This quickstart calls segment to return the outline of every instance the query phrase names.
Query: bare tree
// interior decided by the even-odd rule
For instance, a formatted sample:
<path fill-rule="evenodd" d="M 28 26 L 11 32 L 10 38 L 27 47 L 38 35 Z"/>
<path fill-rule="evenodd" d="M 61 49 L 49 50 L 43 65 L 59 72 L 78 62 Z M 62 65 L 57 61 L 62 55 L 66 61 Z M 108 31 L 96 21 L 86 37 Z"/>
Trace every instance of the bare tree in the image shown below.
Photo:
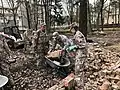
<path fill-rule="evenodd" d="M 16 27 L 16 20 L 17 10 L 20 4 L 20 1 L 18 0 L 19 1 L 11 0 L 7 0 L 7 2 L 9 6 L 11 11 L 12 11 L 14 23 Z M 15 5 L 15 3 L 16 3 L 16 4 Z"/>
<path fill-rule="evenodd" d="M 45 20 L 47 33 L 50 33 L 50 14 L 49 10 L 50 2 L 49 1 L 51 0 L 43 0 L 44 7 L 45 13 Z"/>
<path fill-rule="evenodd" d="M 104 22 L 103 19 L 104 21 L 103 16 L 103 12 L 104 0 L 101 0 L 101 10 L 100 8 L 101 16 L 101 29 L 103 32 L 103 26 Z"/>
<path fill-rule="evenodd" d="M 28 28 L 31 29 L 31 24 L 30 13 L 31 12 L 30 8 L 31 10 L 30 6 L 29 1 L 27 1 L 25 0 L 25 4 L 27 17 L 28 24 Z"/>
<path fill-rule="evenodd" d="M 119 2 L 118 1 L 119 5 L 118 3 L 119 7 L 119 11 L 118 20 L 118 25 L 120 22 L 120 0 L 118 0 Z"/>
<path fill-rule="evenodd" d="M 81 0 L 80 5 L 80 11 L 79 22 L 80 30 L 84 35 L 87 39 L 87 1 L 89 0 Z"/>
<path fill-rule="evenodd" d="M 79 20 L 79 5 L 77 5 L 76 8 L 76 20 L 75 20 L 78 24 Z"/>
<path fill-rule="evenodd" d="M 110 4 L 109 2 L 108 13 L 107 20 L 107 24 L 109 24 L 109 20 L 110 12 Z"/>
<path fill-rule="evenodd" d="M 69 0 L 70 4 L 70 23 L 74 22 L 73 21 L 73 0 Z"/>
<path fill-rule="evenodd" d="M 100 7 L 101 3 L 102 2 L 98 1 L 94 4 L 97 6 L 93 7 L 97 10 L 95 10 L 95 14 L 97 11 L 97 14 L 96 25 L 97 31 L 99 31 L 100 27 L 99 28 L 100 20 L 100 15 L 101 5 Z"/>
<path fill-rule="evenodd" d="M 90 30 L 88 31 L 92 32 L 92 28 L 91 21 L 92 19 L 91 18 L 90 5 L 88 0 L 88 17 Z"/>
<path fill-rule="evenodd" d="M 2 8 L 3 13 L 2 11 L 3 19 L 4 26 L 6 26 L 5 19 L 4 9 L 3 0 L 1 0 Z"/>
<path fill-rule="evenodd" d="M 34 20 L 33 19 L 34 23 L 35 28 L 33 28 L 37 30 L 38 28 L 38 1 L 37 0 L 33 0 L 34 2 L 33 6 L 33 10 L 34 16 L 33 14 Z"/>
<path fill-rule="evenodd" d="M 115 24 L 117 24 L 117 2 L 116 2 L 114 7 L 115 11 Z"/>

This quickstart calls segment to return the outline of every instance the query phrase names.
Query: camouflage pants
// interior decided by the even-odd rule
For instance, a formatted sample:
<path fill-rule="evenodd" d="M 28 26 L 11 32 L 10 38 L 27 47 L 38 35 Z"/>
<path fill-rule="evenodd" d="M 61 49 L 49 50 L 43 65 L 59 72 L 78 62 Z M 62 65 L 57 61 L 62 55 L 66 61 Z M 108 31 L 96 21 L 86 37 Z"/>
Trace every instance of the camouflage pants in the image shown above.
<path fill-rule="evenodd" d="M 84 72 L 86 60 L 87 60 L 87 54 L 86 56 L 87 53 L 85 48 L 83 48 L 79 49 L 76 53 L 75 62 L 75 79 L 77 86 L 78 90 L 85 90 L 84 87 L 86 78 L 85 77 L 85 72 Z"/>
<path fill-rule="evenodd" d="M 37 47 L 36 55 L 37 65 L 37 67 L 40 63 L 41 65 L 43 60 L 44 62 L 44 55 L 45 57 L 44 53 L 45 54 L 44 50 L 45 52 L 44 47 L 46 46 L 42 43 L 39 43 Z"/>

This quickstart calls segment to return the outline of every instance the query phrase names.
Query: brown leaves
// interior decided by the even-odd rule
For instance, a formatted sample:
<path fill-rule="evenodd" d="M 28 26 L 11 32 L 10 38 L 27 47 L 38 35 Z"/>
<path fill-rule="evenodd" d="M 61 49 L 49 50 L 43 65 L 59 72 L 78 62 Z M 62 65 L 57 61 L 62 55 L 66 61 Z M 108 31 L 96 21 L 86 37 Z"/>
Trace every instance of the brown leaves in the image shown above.
<path fill-rule="evenodd" d="M 100 86 L 98 90 L 110 90 L 110 85 L 111 83 L 107 80 L 105 80 L 102 85 L 103 86 Z"/>
<path fill-rule="evenodd" d="M 118 57 L 118 53 L 114 52 L 112 52 L 109 50 L 107 50 L 98 46 L 89 45 L 88 52 L 88 68 L 87 72 L 88 70 L 87 74 L 89 74 L 88 76 L 88 80 L 86 84 L 86 90 L 98 90 L 96 89 L 103 90 L 109 90 L 114 89 L 116 90 L 117 87 L 117 89 L 119 88 L 120 90 L 119 84 L 120 86 L 120 67 L 119 69 L 120 65 L 120 57 Z"/>

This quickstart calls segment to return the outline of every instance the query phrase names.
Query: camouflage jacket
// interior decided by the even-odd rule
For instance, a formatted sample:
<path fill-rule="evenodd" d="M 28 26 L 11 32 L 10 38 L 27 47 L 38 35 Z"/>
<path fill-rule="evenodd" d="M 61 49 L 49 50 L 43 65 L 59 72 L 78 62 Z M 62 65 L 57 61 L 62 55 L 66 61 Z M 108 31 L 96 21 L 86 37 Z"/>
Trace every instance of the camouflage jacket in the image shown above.
<path fill-rule="evenodd" d="M 75 43 L 75 44 L 79 45 L 87 43 L 86 42 L 86 40 L 83 34 L 79 31 L 77 31 L 73 38 Z"/>
<path fill-rule="evenodd" d="M 59 38 L 56 38 L 52 40 L 51 49 L 51 51 L 54 50 L 57 44 L 59 45 L 64 49 L 68 46 L 72 45 L 73 43 L 70 39 L 66 38 L 68 37 L 64 35 L 59 35 Z"/>
<path fill-rule="evenodd" d="M 84 88 L 85 82 L 84 82 L 86 79 L 84 69 L 86 64 L 85 64 L 87 61 L 87 55 L 86 44 L 86 40 L 83 34 L 79 31 L 78 30 L 74 36 L 74 38 L 75 44 L 76 44 L 81 47 L 82 46 L 84 46 L 84 48 L 81 48 L 77 50 L 75 60 L 75 78 L 77 86 L 78 89 L 75 90 L 86 90 Z"/>

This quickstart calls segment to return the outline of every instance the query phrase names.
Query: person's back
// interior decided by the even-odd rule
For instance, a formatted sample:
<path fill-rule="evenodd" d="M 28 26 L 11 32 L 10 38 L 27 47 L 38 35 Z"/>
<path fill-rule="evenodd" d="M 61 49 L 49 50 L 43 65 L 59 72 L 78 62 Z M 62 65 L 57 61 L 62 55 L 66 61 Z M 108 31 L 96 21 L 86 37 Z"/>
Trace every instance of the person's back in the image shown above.
<path fill-rule="evenodd" d="M 72 44 L 72 41 L 67 38 L 68 37 L 64 35 L 60 35 L 58 32 L 54 32 L 53 35 L 52 39 L 53 37 L 53 43 L 51 49 L 48 51 L 50 52 L 56 49 L 54 48 L 58 45 L 59 45 L 63 48 L 61 49 L 64 49 L 68 46 Z"/>
<path fill-rule="evenodd" d="M 68 38 L 64 35 L 59 35 L 61 40 L 64 44 L 64 45 L 67 44 L 68 40 Z"/>
<path fill-rule="evenodd" d="M 74 36 L 75 43 L 79 45 L 80 44 L 86 43 L 86 40 L 83 34 L 79 31 L 77 31 Z"/>
<path fill-rule="evenodd" d="M 75 23 L 73 23 L 70 28 L 70 31 L 75 35 L 73 37 L 74 43 L 78 45 L 85 44 L 86 42 L 85 36 L 81 33 L 77 24 Z"/>
<path fill-rule="evenodd" d="M 64 48 L 67 48 L 65 47 L 69 46 L 73 44 L 72 40 L 70 40 L 67 36 L 63 35 L 60 35 L 61 39 L 64 44 Z"/>

